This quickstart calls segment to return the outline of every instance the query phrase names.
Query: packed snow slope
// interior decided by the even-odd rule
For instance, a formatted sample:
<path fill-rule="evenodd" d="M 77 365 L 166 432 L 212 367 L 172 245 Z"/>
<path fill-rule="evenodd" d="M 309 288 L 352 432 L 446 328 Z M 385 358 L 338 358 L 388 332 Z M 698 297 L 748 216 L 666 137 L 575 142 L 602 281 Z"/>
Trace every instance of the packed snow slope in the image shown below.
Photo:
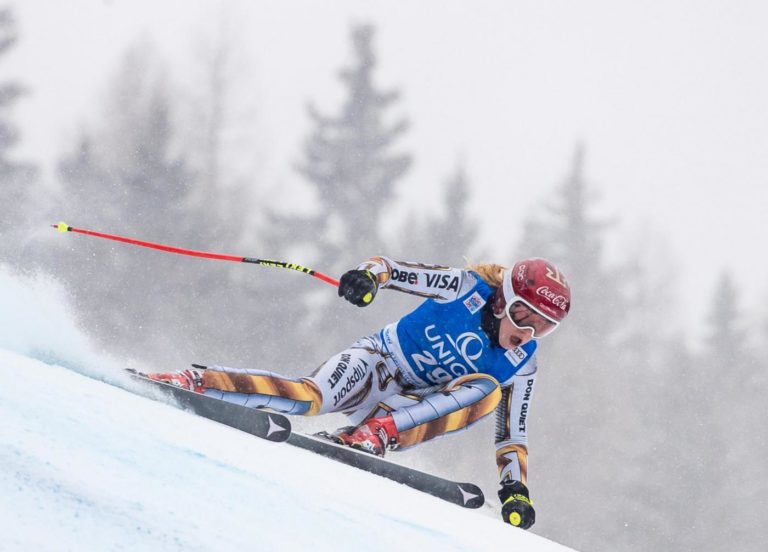
<path fill-rule="evenodd" d="M 301 550 L 333 551 L 452 550 L 553 552 L 569 550 L 533 534 L 505 525 L 487 512 L 462 509 L 406 487 L 283 444 L 271 443 L 122 389 L 131 385 L 112 361 L 92 352 L 82 334 L 62 323 L 68 310 L 56 285 L 45 281 L 21 282 L 0 271 L 0 488 L 0 550 L 102 551 L 113 550 L 237 550 L 260 551 Z"/>

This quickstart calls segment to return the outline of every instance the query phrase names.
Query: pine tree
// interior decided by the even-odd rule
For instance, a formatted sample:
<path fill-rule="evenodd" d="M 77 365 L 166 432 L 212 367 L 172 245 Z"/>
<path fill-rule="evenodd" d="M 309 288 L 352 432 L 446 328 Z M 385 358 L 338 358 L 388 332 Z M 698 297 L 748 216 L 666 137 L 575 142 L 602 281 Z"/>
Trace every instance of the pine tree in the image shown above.
<path fill-rule="evenodd" d="M 705 347 L 708 355 L 716 355 L 722 343 L 739 344 L 737 352 L 740 357 L 746 353 L 742 348 L 746 341 L 746 332 L 744 328 L 744 315 L 739 311 L 737 288 L 730 273 L 724 272 L 717 283 L 709 312 L 707 316 L 707 334 L 705 338 Z"/>
<path fill-rule="evenodd" d="M 346 90 L 346 96 L 337 115 L 324 115 L 311 104 L 308 111 L 314 127 L 303 148 L 303 158 L 295 167 L 312 187 L 317 199 L 317 216 L 291 229 L 296 242 L 300 242 L 316 253 L 307 263 L 317 261 L 321 271 L 338 276 L 374 254 L 388 254 L 387 247 L 396 235 L 383 225 L 394 195 L 396 182 L 404 175 L 411 163 L 410 155 L 392 152 L 396 142 L 408 128 L 407 120 L 401 119 L 389 124 L 392 108 L 399 97 L 399 92 L 380 90 L 374 81 L 377 59 L 373 50 L 374 26 L 358 25 L 352 28 L 353 64 L 339 73 Z M 365 333 L 374 332 L 391 319 L 391 311 L 397 300 L 378 301 L 367 309 L 354 309 L 326 290 L 308 291 L 310 305 L 303 320 L 306 331 L 311 330 L 316 339 L 305 342 L 308 349 L 331 353 L 346 346 Z M 331 326 L 334 332 L 322 332 Z"/>
<path fill-rule="evenodd" d="M 443 188 L 445 206 L 441 214 L 431 216 L 420 209 L 418 213 L 411 215 L 404 226 L 397 252 L 391 255 L 403 259 L 459 267 L 463 267 L 469 262 L 480 262 L 485 253 L 476 249 L 477 245 L 478 224 L 469 213 L 468 208 L 470 197 L 470 180 L 463 164 L 459 162 L 452 173 L 445 179 Z"/>
<path fill-rule="evenodd" d="M 768 512 L 764 498 L 766 490 L 764 457 L 760 453 L 764 440 L 764 423 L 766 414 L 764 362 L 759 361 L 751 347 L 747 321 L 749 313 L 743 310 L 738 288 L 729 272 L 724 272 L 717 281 L 707 316 L 707 330 L 702 354 L 697 363 L 698 400 L 690 415 L 699 423 L 699 445 L 696 451 L 703 492 L 697 497 L 696 510 L 699 543 L 702 549 L 715 550 L 730 548 L 741 550 L 759 550 L 760 546 L 744 527 L 757 527 Z"/>
<path fill-rule="evenodd" d="M 245 152 L 249 158 L 253 155 L 254 141 L 233 138 L 247 136 L 247 132 L 261 132 L 259 127 L 251 128 L 253 122 L 236 115 L 246 107 L 235 100 L 243 95 L 241 75 L 247 71 L 246 62 L 237 55 L 241 50 L 226 10 L 222 8 L 217 23 L 209 35 L 200 37 L 195 49 L 196 77 L 189 88 L 189 108 L 185 110 L 186 119 L 182 121 L 191 165 L 196 175 L 185 206 L 190 226 L 183 230 L 185 238 L 195 248 L 212 251 L 229 251 L 263 257 L 281 257 L 292 237 L 289 224 L 255 199 L 260 184 L 256 171 L 243 169 L 238 156 Z M 298 320 L 302 302 L 295 285 L 296 275 L 261 267 L 231 263 L 204 262 L 198 264 L 188 284 L 189 292 L 198 299 L 187 310 L 195 332 L 194 354 L 200 361 L 235 366 L 268 366 L 290 373 L 274 363 L 285 357 L 282 341 L 291 318 Z M 280 292 L 291 295 L 290 303 L 280 300 Z"/>
<path fill-rule="evenodd" d="M 255 186 L 254 171 L 235 168 L 238 154 L 245 150 L 251 155 L 253 143 L 243 138 L 246 127 L 255 126 L 238 114 L 246 108 L 235 100 L 241 87 L 242 74 L 248 71 L 247 64 L 236 55 L 246 49 L 239 41 L 226 6 L 222 6 L 216 23 L 210 30 L 210 34 L 200 36 L 195 48 L 196 76 L 188 93 L 190 98 L 185 131 L 190 155 L 190 163 L 198 177 L 190 196 L 189 208 L 196 213 L 197 223 L 206 228 L 203 246 L 215 249 L 248 244 L 247 214 L 253 203 L 249 200 Z"/>
<path fill-rule="evenodd" d="M 613 425 L 614 430 L 618 430 L 625 455 L 624 476 L 616 490 L 622 494 L 616 512 L 627 520 L 627 525 L 614 533 L 616 539 L 612 544 L 619 549 L 681 549 L 687 547 L 690 537 L 685 528 L 691 526 L 693 518 L 687 509 L 681 507 L 680 498 L 690 491 L 687 480 L 680 477 L 680 473 L 695 473 L 695 467 L 690 461 L 690 443 L 681 435 L 692 435 L 686 402 L 695 379 L 691 374 L 695 367 L 686 348 L 682 324 L 675 321 L 677 292 L 675 288 L 677 268 L 672 255 L 666 253 L 662 240 L 656 238 L 648 224 L 643 224 L 643 233 L 624 248 L 627 258 L 619 273 L 626 299 L 626 311 L 616 349 L 620 353 L 615 357 L 612 370 L 623 376 L 623 386 L 619 394 L 625 406 L 618 424 Z"/>
<path fill-rule="evenodd" d="M 193 178 L 177 146 L 169 84 L 153 64 L 156 54 L 150 46 L 140 46 L 128 51 L 106 99 L 106 113 L 99 128 L 84 133 L 75 150 L 64 157 L 60 165 L 62 192 L 61 210 L 66 220 L 77 226 L 130 235 L 149 240 L 184 244 L 183 231 L 192 224 L 186 207 Z M 196 267 L 188 259 L 96 240 L 75 239 L 57 249 L 59 274 L 68 280 L 82 312 L 102 339 L 111 347 L 147 358 L 150 354 L 168 360 L 195 338 L 186 334 L 190 327 L 184 315 L 184 306 L 190 299 L 185 293 Z M 172 351 L 166 345 L 172 338 L 175 343 Z"/>
<path fill-rule="evenodd" d="M 576 291 L 569 323 L 572 332 L 578 332 L 580 338 L 598 337 L 605 338 L 602 325 L 598 326 L 584 317 L 587 313 L 593 321 L 596 314 L 601 314 L 600 320 L 609 319 L 618 308 L 617 298 L 605 295 L 613 291 L 610 284 L 613 274 L 606 268 L 603 253 L 604 233 L 611 225 L 592 216 L 596 198 L 594 192 L 590 190 L 584 177 L 585 147 L 579 143 L 574 153 L 571 168 L 568 175 L 552 195 L 554 201 L 546 205 L 543 216 L 534 216 L 525 221 L 524 235 L 518 250 L 521 256 L 541 256 L 551 259 L 568 275 L 571 285 Z M 574 317 L 577 322 L 570 322 Z"/>
<path fill-rule="evenodd" d="M 533 469 L 530 475 L 533 493 L 547 503 L 552 537 L 580 548 L 596 547 L 599 540 L 612 542 L 624 528 L 616 522 L 617 503 L 614 498 L 626 484 L 626 468 L 630 459 L 623 442 L 616 439 L 626 424 L 626 402 L 630 380 L 617 367 L 618 349 L 614 346 L 621 335 L 622 313 L 626 313 L 623 296 L 613 269 L 607 266 L 602 254 L 607 224 L 593 216 L 594 202 L 584 175 L 584 148 L 578 145 L 569 174 L 553 194 L 549 194 L 550 202 L 536 212 L 543 214 L 527 219 L 518 257 L 538 256 L 547 258 L 556 263 L 567 276 L 572 290 L 572 307 L 568 318 L 552 336 L 541 341 L 538 352 L 540 368 L 536 402 L 532 409 L 531 436 Z M 583 526 L 601 526 L 601 534 L 585 534 Z M 582 503 L 585 496 L 591 496 L 588 509 L 573 506 Z"/>
<path fill-rule="evenodd" d="M 18 254 L 15 250 L 21 231 L 20 226 L 27 221 L 30 209 L 37 206 L 32 205 L 32 187 L 35 183 L 37 171 L 33 164 L 14 159 L 13 151 L 20 141 L 20 133 L 11 120 L 10 113 L 13 107 L 25 92 L 21 84 L 11 81 L 0 82 L 0 203 L 3 207 L 3 215 L 0 221 L 0 261 L 15 260 Z M 15 45 L 18 38 L 16 25 L 12 12 L 9 8 L 2 8 L 0 12 L 0 57 L 6 55 Z"/>
<path fill-rule="evenodd" d="M 315 226 L 319 240 L 322 244 L 323 259 L 329 270 L 341 271 L 360 260 L 381 252 L 384 244 L 382 222 L 394 194 L 396 182 L 411 165 L 410 155 L 390 153 L 390 149 L 409 126 L 405 119 L 392 124 L 385 123 L 389 111 L 400 95 L 395 91 L 382 91 L 376 87 L 373 78 L 377 62 L 373 49 L 374 28 L 368 24 L 353 27 L 352 40 L 355 57 L 354 64 L 341 72 L 340 77 L 347 90 L 347 96 L 338 116 L 324 116 L 312 105 L 308 111 L 316 127 L 304 146 L 304 159 L 298 166 L 298 170 L 317 190 L 319 212 Z"/>

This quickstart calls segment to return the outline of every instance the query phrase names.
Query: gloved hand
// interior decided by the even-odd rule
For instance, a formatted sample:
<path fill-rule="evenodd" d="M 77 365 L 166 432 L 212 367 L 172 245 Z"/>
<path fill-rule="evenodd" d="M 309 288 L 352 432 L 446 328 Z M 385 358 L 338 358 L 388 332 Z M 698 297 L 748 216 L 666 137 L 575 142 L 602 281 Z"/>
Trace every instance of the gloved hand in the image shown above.
<path fill-rule="evenodd" d="M 535 511 L 529 496 L 529 492 L 526 486 L 522 482 L 513 480 L 506 480 L 501 482 L 502 487 L 498 492 L 499 498 L 502 503 L 502 517 L 505 522 L 517 527 L 524 529 L 530 528 L 535 523 Z"/>
<path fill-rule="evenodd" d="M 378 289 L 378 283 L 373 273 L 368 270 L 350 270 L 341 277 L 337 295 L 344 298 L 351 303 L 359 307 L 363 307 L 369 305 L 373 300 Z"/>

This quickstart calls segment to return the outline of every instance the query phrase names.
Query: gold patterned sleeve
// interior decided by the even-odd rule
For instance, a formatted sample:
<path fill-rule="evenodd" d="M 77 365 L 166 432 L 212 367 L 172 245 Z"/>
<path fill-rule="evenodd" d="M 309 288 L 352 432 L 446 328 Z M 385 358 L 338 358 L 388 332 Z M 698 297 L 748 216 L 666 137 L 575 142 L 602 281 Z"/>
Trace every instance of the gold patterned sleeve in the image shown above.
<path fill-rule="evenodd" d="M 496 424 L 495 440 L 496 450 L 496 459 L 500 480 L 517 480 L 527 485 L 528 465 L 528 449 L 527 428 L 530 404 L 535 384 L 536 372 L 536 366 L 535 359 L 531 359 L 530 366 L 526 366 L 525 374 L 516 375 L 503 385 L 501 390 L 502 396 L 495 410 Z"/>

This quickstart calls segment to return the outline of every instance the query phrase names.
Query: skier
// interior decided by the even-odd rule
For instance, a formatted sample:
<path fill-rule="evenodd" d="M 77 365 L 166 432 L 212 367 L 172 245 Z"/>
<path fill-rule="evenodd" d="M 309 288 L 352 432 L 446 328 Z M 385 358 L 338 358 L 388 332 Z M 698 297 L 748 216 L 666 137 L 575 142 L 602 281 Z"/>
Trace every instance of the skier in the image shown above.
<path fill-rule="evenodd" d="M 371 304 L 380 288 L 391 289 L 427 298 L 416 310 L 330 358 L 308 377 L 293 378 L 262 370 L 211 366 L 203 370 L 192 369 L 169 373 L 149 374 L 150 378 L 248 407 L 267 408 L 286 414 L 315 415 L 343 411 L 354 425 L 324 435 L 342 444 L 381 456 L 388 450 L 401 450 L 468 427 L 495 410 L 496 418 L 496 457 L 501 483 L 502 518 L 508 523 L 526 529 L 536 521 L 527 485 L 527 420 L 537 373 L 536 341 L 552 332 L 570 311 L 570 289 L 564 276 L 553 263 L 539 258 L 520 260 L 510 269 L 492 263 L 461 269 L 399 261 L 375 256 L 341 276 L 338 294 L 360 308 Z"/>

